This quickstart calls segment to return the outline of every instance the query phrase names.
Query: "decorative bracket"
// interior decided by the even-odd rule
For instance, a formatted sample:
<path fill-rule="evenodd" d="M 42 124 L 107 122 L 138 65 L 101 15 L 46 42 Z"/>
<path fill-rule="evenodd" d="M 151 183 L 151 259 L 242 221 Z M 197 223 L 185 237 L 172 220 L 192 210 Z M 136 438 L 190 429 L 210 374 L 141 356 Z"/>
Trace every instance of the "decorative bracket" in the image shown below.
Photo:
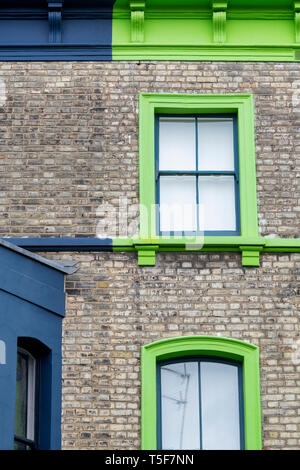
<path fill-rule="evenodd" d="M 160 246 L 152 245 L 142 245 L 140 246 L 136 246 L 136 248 L 138 252 L 138 265 L 141 266 L 155 266 L 156 258 L 156 252 L 158 251 L 159 247 Z"/>
<path fill-rule="evenodd" d="M 300 43 L 300 1 L 294 1 L 295 20 L 295 39 L 296 43 Z"/>
<path fill-rule="evenodd" d="M 48 1 L 48 13 L 49 35 L 49 43 L 61 43 L 62 33 L 62 12 L 63 0 L 59 1 Z"/>
<path fill-rule="evenodd" d="M 144 13 L 146 1 L 142 0 L 130 0 L 131 20 L 131 42 L 137 42 L 139 43 L 144 42 Z"/>
<path fill-rule="evenodd" d="M 246 267 L 246 266 L 259 267 L 260 265 L 260 253 L 263 249 L 263 246 L 240 246 L 240 250 L 242 251 L 242 265 Z"/>
<path fill-rule="evenodd" d="M 225 43 L 226 41 L 226 16 L 227 4 L 227 0 L 225 1 L 213 1 L 212 3 L 213 15 L 213 41 L 216 43 Z"/>

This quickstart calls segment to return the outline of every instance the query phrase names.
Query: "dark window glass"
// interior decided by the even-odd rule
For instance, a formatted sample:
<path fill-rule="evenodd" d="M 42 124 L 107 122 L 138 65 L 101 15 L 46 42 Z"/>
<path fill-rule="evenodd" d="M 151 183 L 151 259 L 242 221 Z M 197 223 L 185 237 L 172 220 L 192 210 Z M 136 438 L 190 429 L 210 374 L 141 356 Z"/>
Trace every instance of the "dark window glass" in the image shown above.
<path fill-rule="evenodd" d="M 36 438 L 35 433 L 37 414 L 37 361 L 30 353 L 23 349 L 18 348 L 17 357 L 17 366 L 16 389 L 15 418 L 15 441 L 14 448 L 17 450 L 28 450 L 36 447 Z"/>

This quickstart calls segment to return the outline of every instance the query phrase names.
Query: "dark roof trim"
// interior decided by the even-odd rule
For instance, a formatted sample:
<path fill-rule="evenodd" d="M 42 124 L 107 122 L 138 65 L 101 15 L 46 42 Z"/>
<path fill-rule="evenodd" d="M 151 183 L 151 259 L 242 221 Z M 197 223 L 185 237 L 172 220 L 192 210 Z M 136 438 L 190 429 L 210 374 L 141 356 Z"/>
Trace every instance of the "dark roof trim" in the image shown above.
<path fill-rule="evenodd" d="M 56 262 L 45 258 L 38 255 L 13 244 L 5 240 L 0 239 L 0 246 L 1 246 L 25 256 L 56 270 L 62 272 L 66 274 L 70 274 L 74 273 L 78 269 L 74 266 L 78 263 L 75 261 L 68 261 Z"/>
<path fill-rule="evenodd" d="M 112 239 L 106 238 L 106 239 L 83 237 L 64 237 L 60 238 L 56 237 L 36 237 L 31 238 L 7 238 L 3 239 L 31 251 L 36 251 L 40 252 L 44 251 L 51 252 L 83 251 L 102 251 L 113 252 Z"/>

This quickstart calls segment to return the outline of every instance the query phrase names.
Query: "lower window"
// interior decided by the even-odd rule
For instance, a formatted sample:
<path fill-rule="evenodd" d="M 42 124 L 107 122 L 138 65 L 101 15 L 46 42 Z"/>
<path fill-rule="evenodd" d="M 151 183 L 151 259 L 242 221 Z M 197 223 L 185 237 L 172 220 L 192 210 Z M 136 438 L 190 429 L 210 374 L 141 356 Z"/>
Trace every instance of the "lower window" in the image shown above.
<path fill-rule="evenodd" d="M 51 448 L 51 426 L 53 422 L 51 418 L 51 410 L 53 403 L 51 395 L 52 380 L 52 352 L 47 346 L 35 338 L 19 337 L 17 344 L 16 385 L 14 427 L 14 450 L 45 450 Z"/>
<path fill-rule="evenodd" d="M 243 418 L 244 414 L 243 403 L 243 389 L 242 364 L 236 361 L 228 361 L 203 357 L 187 357 L 180 359 L 157 362 L 157 448 L 162 449 L 202 449 L 239 450 L 244 448 Z"/>
<path fill-rule="evenodd" d="M 39 387 L 38 360 L 26 350 L 22 348 L 18 348 L 17 357 L 16 399 L 15 408 L 15 421 L 14 444 L 14 450 L 32 450 L 37 448 L 37 443 L 38 403 L 38 391 Z"/>
<path fill-rule="evenodd" d="M 260 387 L 259 348 L 255 345 L 235 339 L 210 336 L 199 336 L 195 335 L 163 339 L 143 346 L 141 352 L 141 445 L 143 450 L 169 449 L 184 450 L 200 449 L 227 450 L 258 450 L 262 448 L 261 431 Z"/>

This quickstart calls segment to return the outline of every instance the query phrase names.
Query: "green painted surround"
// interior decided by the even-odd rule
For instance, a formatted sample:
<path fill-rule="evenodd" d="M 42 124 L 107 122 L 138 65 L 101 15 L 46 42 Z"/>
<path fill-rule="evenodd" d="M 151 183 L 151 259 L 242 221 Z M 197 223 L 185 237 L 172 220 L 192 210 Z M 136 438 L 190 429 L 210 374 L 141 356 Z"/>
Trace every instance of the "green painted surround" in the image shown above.
<path fill-rule="evenodd" d="M 139 109 L 139 168 L 141 213 L 140 214 L 140 230 L 139 237 L 131 239 L 117 238 L 113 240 L 113 251 L 138 251 L 138 264 L 142 266 L 155 266 L 157 252 L 172 252 L 176 251 L 199 252 L 242 252 L 242 266 L 258 267 L 260 262 L 260 253 L 269 252 L 300 252 L 300 239 L 268 239 L 259 236 L 257 218 L 256 183 L 254 124 L 254 104 L 252 95 L 193 95 L 171 94 L 141 94 Z M 238 113 L 239 152 L 240 180 L 240 202 L 241 236 L 211 236 L 188 238 L 164 237 L 156 236 L 155 217 L 155 163 L 154 118 L 156 113 L 186 114 L 193 113 Z"/>
<path fill-rule="evenodd" d="M 247 61 L 300 61 L 300 0 L 135 0 L 116 0 L 113 11 L 112 50 L 113 60 L 170 60 Z"/>
<path fill-rule="evenodd" d="M 300 62 L 300 0 L 116 0 L 113 12 L 112 43 L 113 60 L 127 60 L 248 61 Z M 244 192 L 241 184 L 241 209 L 242 231 L 241 237 L 205 237 L 192 243 L 188 240 L 165 239 L 154 237 L 144 229 L 143 214 L 141 214 L 141 232 L 139 238 L 135 239 L 118 238 L 113 240 L 113 251 L 138 251 L 139 265 L 155 266 L 155 256 L 157 252 L 185 251 L 187 246 L 189 251 L 222 252 L 242 252 L 242 266 L 259 267 L 259 253 L 300 252 L 300 239 L 267 239 L 259 236 L 257 229 L 256 212 L 254 140 L 253 133 L 253 110 L 249 106 L 249 115 L 244 121 L 250 125 L 250 136 L 245 166 L 250 168 L 250 189 Z M 140 176 L 141 202 L 147 204 L 154 199 L 154 190 L 151 178 L 154 162 L 152 131 L 152 120 L 144 111 L 141 97 L 140 108 Z M 151 132 L 147 137 L 144 126 L 150 125 Z M 145 144 L 150 134 L 149 149 Z M 145 165 L 150 172 L 148 176 L 144 171 Z M 174 112 L 174 105 L 169 108 Z M 243 138 L 243 145 L 248 146 Z"/>
<path fill-rule="evenodd" d="M 237 340 L 219 337 L 207 336 L 184 336 L 182 337 L 170 338 L 152 343 L 142 347 L 141 356 L 141 442 L 142 450 L 155 450 L 157 446 L 156 415 L 156 369 L 158 361 L 178 357 L 201 355 L 237 360 L 243 364 L 244 413 L 245 430 L 245 450 L 261 450 L 262 443 L 261 426 L 260 385 L 259 350 L 257 346 Z"/>

